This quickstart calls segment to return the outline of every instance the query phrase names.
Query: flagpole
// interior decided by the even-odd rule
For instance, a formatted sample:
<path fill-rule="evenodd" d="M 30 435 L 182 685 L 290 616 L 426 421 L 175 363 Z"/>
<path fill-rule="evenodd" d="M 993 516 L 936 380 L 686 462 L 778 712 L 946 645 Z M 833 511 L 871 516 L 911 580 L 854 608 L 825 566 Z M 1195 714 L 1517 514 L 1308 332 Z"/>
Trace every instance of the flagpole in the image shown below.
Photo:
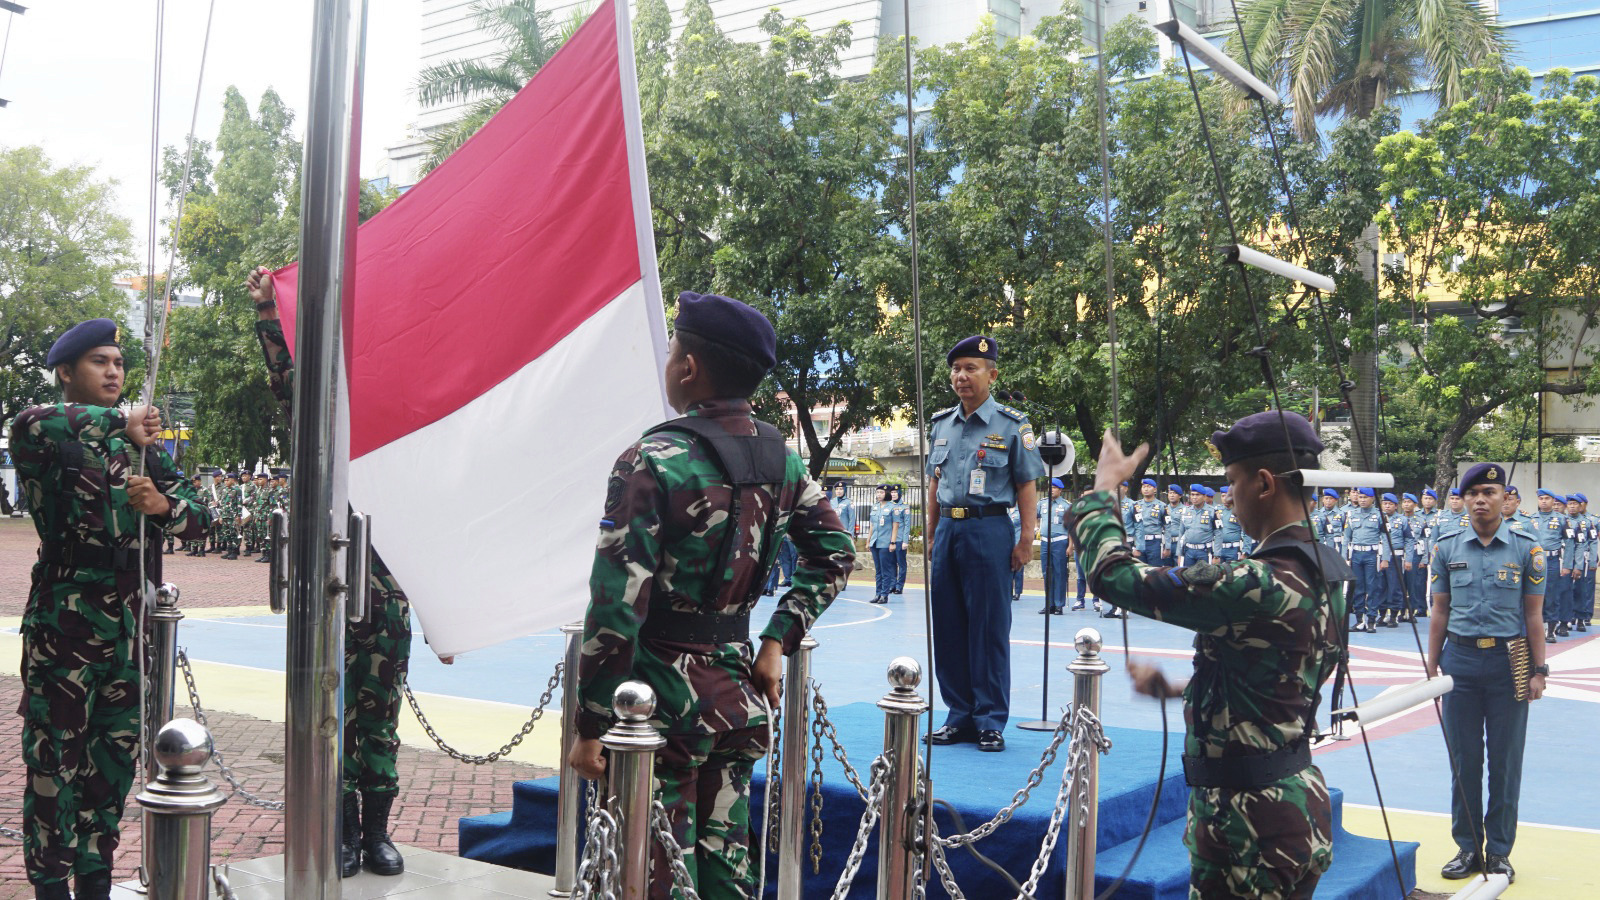
<path fill-rule="evenodd" d="M 310 95 L 302 176 L 301 259 L 298 275 L 296 322 L 296 373 L 291 457 L 296 474 L 291 487 L 290 581 L 287 662 L 285 864 L 285 895 L 300 900 L 340 898 L 339 822 L 342 785 L 339 744 L 343 728 L 342 682 L 344 647 L 343 596 L 350 586 L 340 563 L 347 518 L 348 431 L 341 412 L 344 353 L 342 331 L 350 320 L 359 188 L 360 103 L 366 0 L 315 0 Z"/>

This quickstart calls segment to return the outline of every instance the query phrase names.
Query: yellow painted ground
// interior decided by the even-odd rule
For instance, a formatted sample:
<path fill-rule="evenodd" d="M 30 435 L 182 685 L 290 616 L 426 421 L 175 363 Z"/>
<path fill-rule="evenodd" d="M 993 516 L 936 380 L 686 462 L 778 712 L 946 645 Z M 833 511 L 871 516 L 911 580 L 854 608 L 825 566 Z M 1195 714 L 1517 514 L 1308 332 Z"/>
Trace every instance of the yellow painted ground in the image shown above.
<path fill-rule="evenodd" d="M 482 754 L 495 751 L 526 723 L 531 708 L 465 698 L 419 693 L 416 699 L 442 738 L 465 753 Z M 285 717 L 285 676 L 283 672 L 197 660 L 192 663 L 203 707 L 281 722 Z M 560 695 L 558 691 L 550 710 L 519 747 L 506 756 L 508 760 L 555 768 L 559 763 Z M 437 749 L 407 706 L 403 704 L 399 730 L 402 743 L 422 749 Z M 21 650 L 20 634 L 0 633 L 0 674 L 17 676 Z M 195 618 L 253 617 L 269 614 L 267 606 L 191 610 L 184 613 Z M 0 632 L 14 630 L 20 623 L 18 617 L 0 617 Z M 185 689 L 178 685 L 179 706 L 184 705 Z M 218 735 L 219 745 L 226 751 L 227 735 Z"/>
<path fill-rule="evenodd" d="M 1600 870 L 1594 863 L 1600 856 L 1600 832 L 1522 823 L 1518 827 L 1516 843 L 1511 860 L 1517 874 L 1515 883 L 1501 896 L 1515 900 L 1593 900 L 1600 895 Z M 1444 814 L 1388 809 L 1388 821 L 1396 839 L 1421 842 L 1417 858 L 1418 887 L 1426 891 L 1451 895 L 1465 886 L 1466 882 L 1445 880 L 1439 874 L 1439 870 L 1457 851 L 1450 834 L 1450 817 Z M 1353 833 L 1383 839 L 1385 832 L 1378 808 L 1344 804 L 1345 827 Z"/>

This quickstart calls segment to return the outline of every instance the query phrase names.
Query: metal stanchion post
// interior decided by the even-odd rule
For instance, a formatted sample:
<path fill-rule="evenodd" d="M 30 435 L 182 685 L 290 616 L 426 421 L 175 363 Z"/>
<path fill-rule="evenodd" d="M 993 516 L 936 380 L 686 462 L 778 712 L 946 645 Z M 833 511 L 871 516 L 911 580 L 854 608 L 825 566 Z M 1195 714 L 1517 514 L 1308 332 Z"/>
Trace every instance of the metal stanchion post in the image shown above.
<path fill-rule="evenodd" d="M 649 864 L 651 853 L 651 811 L 654 791 L 653 762 L 655 753 L 666 742 L 648 723 L 655 710 L 656 700 L 652 687 L 641 682 L 627 681 L 617 688 L 613 700 L 613 710 L 618 721 L 600 741 L 611 753 L 608 765 L 608 782 L 611 787 L 611 812 L 618 824 L 620 900 L 643 900 L 649 892 Z"/>
<path fill-rule="evenodd" d="M 928 704 L 917 691 L 922 673 L 917 660 L 900 656 L 890 663 L 887 675 L 892 690 L 877 704 L 885 713 L 884 751 L 891 759 L 881 803 L 877 900 L 910 900 L 915 889 L 916 859 L 912 844 L 912 807 L 921 766 L 916 741 L 920 717 L 928 710 Z"/>
<path fill-rule="evenodd" d="M 575 735 L 575 719 L 578 707 L 577 676 L 583 628 L 581 622 L 562 626 L 560 630 L 566 639 L 565 656 L 562 677 L 563 685 L 558 800 L 557 839 L 554 877 L 555 885 L 548 893 L 553 897 L 571 897 L 575 887 L 578 858 L 579 806 L 582 789 L 580 776 L 566 763 Z"/>
<path fill-rule="evenodd" d="M 784 685 L 781 748 L 781 797 L 779 811 L 780 844 L 776 883 L 778 900 L 800 900 L 803 888 L 804 842 L 804 818 L 807 783 L 805 775 L 806 748 L 809 731 L 807 718 L 811 654 L 819 643 L 807 635 L 802 640 L 797 651 L 788 658 Z"/>
<path fill-rule="evenodd" d="M 147 637 L 151 655 L 149 692 L 143 731 L 146 781 L 153 780 L 159 773 L 159 766 L 153 751 L 154 740 L 163 725 L 173 719 L 176 666 L 176 648 L 177 626 L 183 615 L 177 608 L 181 591 L 171 583 L 163 583 L 156 592 L 154 608 L 148 612 L 149 633 Z"/>
<path fill-rule="evenodd" d="M 176 719 L 163 726 L 153 744 L 161 772 L 136 798 L 143 809 L 145 858 L 149 878 L 148 896 L 154 900 L 204 900 L 209 896 L 210 832 L 212 813 L 228 799 L 202 773 L 215 751 L 211 736 L 204 727 L 189 719 Z"/>
<path fill-rule="evenodd" d="M 1067 862 L 1068 869 L 1064 895 L 1067 900 L 1091 900 L 1095 895 L 1095 865 L 1098 810 L 1098 749 L 1090 747 L 1083 755 L 1083 764 L 1076 772 L 1069 790 Z M 1078 656 L 1067 668 L 1074 677 L 1074 710 L 1083 709 L 1098 717 L 1100 710 L 1101 678 L 1110 668 L 1100 656 L 1103 640 L 1095 628 L 1083 628 L 1076 634 L 1075 645 Z"/>

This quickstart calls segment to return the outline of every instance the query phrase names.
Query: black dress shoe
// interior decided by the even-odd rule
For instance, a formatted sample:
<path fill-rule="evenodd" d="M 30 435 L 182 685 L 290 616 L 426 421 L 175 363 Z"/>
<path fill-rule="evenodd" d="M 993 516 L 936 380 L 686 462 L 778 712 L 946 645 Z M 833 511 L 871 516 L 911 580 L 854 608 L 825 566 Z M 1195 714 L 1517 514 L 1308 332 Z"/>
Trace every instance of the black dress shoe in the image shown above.
<path fill-rule="evenodd" d="M 1507 856 L 1496 854 L 1486 854 L 1486 868 L 1488 874 L 1506 874 L 1509 882 L 1514 882 L 1515 874 Z"/>
<path fill-rule="evenodd" d="M 1063 609 L 1059 607 L 1050 610 L 1050 614 L 1055 615 L 1063 615 Z"/>
<path fill-rule="evenodd" d="M 903 588 L 897 587 L 890 592 L 893 594 L 899 595 L 903 594 Z"/>
<path fill-rule="evenodd" d="M 1567 623 L 1564 621 L 1557 624 L 1555 633 L 1559 637 L 1565 637 L 1570 636 L 1571 632 Z"/>
<path fill-rule="evenodd" d="M 1441 876 L 1446 879 L 1453 880 L 1461 880 L 1476 874 L 1480 867 L 1477 852 L 1469 850 L 1463 850 L 1442 867 Z"/>
<path fill-rule="evenodd" d="M 1050 607 L 1045 607 L 1038 610 L 1038 615 L 1046 615 L 1050 614 L 1054 612 Z"/>
<path fill-rule="evenodd" d="M 947 745 L 961 743 L 973 742 L 979 740 L 979 734 L 972 728 L 961 728 L 949 725 L 944 725 L 932 732 L 929 736 L 925 738 L 925 742 L 935 745 Z"/>
<path fill-rule="evenodd" d="M 873 604 L 887 604 L 887 596 L 881 594 L 876 596 L 871 602 Z"/>
<path fill-rule="evenodd" d="M 979 732 L 978 745 L 980 751 L 989 752 L 999 752 L 1005 750 L 1005 741 L 1001 732 L 997 730 L 985 730 Z"/>

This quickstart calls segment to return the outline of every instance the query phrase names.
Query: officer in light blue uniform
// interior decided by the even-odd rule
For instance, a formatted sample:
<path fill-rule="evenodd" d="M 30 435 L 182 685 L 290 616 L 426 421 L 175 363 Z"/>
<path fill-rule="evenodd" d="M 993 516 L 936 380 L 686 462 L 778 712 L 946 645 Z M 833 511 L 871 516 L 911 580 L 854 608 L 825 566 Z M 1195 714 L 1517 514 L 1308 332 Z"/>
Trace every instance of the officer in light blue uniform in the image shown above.
<path fill-rule="evenodd" d="M 1166 525 L 1163 535 L 1163 552 L 1160 565 L 1167 567 L 1177 567 L 1182 532 L 1181 513 L 1184 507 L 1184 493 L 1179 485 L 1167 486 L 1166 497 Z"/>
<path fill-rule="evenodd" d="M 1189 487 L 1190 504 L 1179 513 L 1180 533 L 1178 552 L 1181 566 L 1186 568 L 1197 563 L 1209 563 L 1213 554 L 1217 522 L 1215 511 L 1207 501 L 1211 491 L 1203 485 L 1192 483 Z"/>
<path fill-rule="evenodd" d="M 1581 493 L 1574 493 L 1568 497 L 1568 512 L 1579 524 L 1580 541 L 1583 547 L 1583 574 L 1576 580 L 1572 603 L 1574 611 L 1574 631 L 1587 632 L 1593 617 L 1596 595 L 1597 570 L 1600 570 L 1600 517 L 1588 513 L 1586 496 Z"/>
<path fill-rule="evenodd" d="M 830 501 L 832 507 L 838 516 L 841 524 L 852 538 L 856 537 L 857 511 L 853 502 L 847 495 L 847 485 L 843 480 L 833 484 L 833 495 Z"/>
<path fill-rule="evenodd" d="M 988 336 L 974 336 L 958 342 L 947 355 L 951 384 L 961 403 L 932 416 L 926 475 L 931 479 L 926 530 L 932 541 L 930 577 L 935 676 L 947 711 L 943 725 L 928 737 L 934 745 L 977 741 L 980 751 L 1003 751 L 1010 696 L 1009 641 L 1012 611 L 1009 594 L 1012 574 L 1031 557 L 1038 496 L 1035 482 L 1045 471 L 1031 423 L 1021 411 L 996 403 L 990 393 L 997 374 L 997 344 Z M 1016 540 L 1007 515 L 1013 505 L 1021 510 L 1021 538 Z"/>
<path fill-rule="evenodd" d="M 1253 542 L 1244 532 L 1234 513 L 1232 498 L 1228 489 L 1225 485 L 1221 490 L 1222 506 L 1216 513 L 1218 524 L 1214 560 L 1220 563 L 1234 561 L 1247 557 L 1253 549 Z"/>
<path fill-rule="evenodd" d="M 1520 510 L 1521 496 L 1515 485 L 1507 487 L 1503 512 L 1504 517 L 1521 525 L 1530 534 L 1534 533 L 1534 518 L 1527 513 Z"/>
<path fill-rule="evenodd" d="M 875 572 L 875 597 L 871 602 L 875 604 L 886 604 L 888 596 L 893 591 L 896 564 L 893 546 L 901 537 L 898 530 L 898 519 L 890 497 L 891 489 L 889 485 L 879 485 L 876 494 L 876 501 L 871 510 L 871 527 L 869 537 L 869 548 L 872 555 Z"/>
<path fill-rule="evenodd" d="M 1345 554 L 1343 531 L 1346 514 L 1339 504 L 1339 492 L 1332 488 L 1326 488 L 1322 491 L 1318 537 L 1321 541 L 1326 543 L 1341 555 Z"/>
<path fill-rule="evenodd" d="M 1459 852 L 1442 870 L 1443 877 L 1462 880 L 1479 872 L 1515 876 L 1509 860 L 1515 838 L 1529 703 L 1543 696 L 1548 669 L 1539 627 L 1548 564 L 1536 537 L 1501 519 L 1505 471 L 1495 463 L 1472 466 L 1460 484 L 1468 505 L 1469 526 L 1439 539 L 1429 567 L 1434 620 L 1429 633 L 1428 676 L 1442 672 L 1454 678 L 1454 688 L 1442 698 L 1442 722 L 1452 761 L 1452 834 Z M 1508 641 L 1525 640 L 1531 668 L 1526 701 L 1516 699 Z M 1487 756 L 1489 795 L 1486 814 L 1481 790 Z M 1480 835 L 1485 856 L 1479 857 Z"/>
<path fill-rule="evenodd" d="M 902 594 L 908 572 L 908 552 L 911 527 L 909 507 L 904 503 L 902 489 L 899 485 L 891 485 L 891 501 L 894 507 L 898 526 L 898 540 L 894 547 L 895 555 L 895 580 L 892 591 L 893 594 Z"/>
<path fill-rule="evenodd" d="M 1548 570 L 1548 579 L 1544 596 L 1543 615 L 1546 643 L 1556 643 L 1559 637 L 1571 632 L 1561 626 L 1566 616 L 1568 598 L 1571 592 L 1571 555 L 1566 552 L 1572 544 L 1570 523 L 1565 511 L 1565 497 L 1547 489 L 1539 488 L 1537 492 L 1538 504 L 1531 533 L 1535 535 L 1544 551 Z"/>
<path fill-rule="evenodd" d="M 1409 519 L 1400 513 L 1398 497 L 1390 491 L 1382 494 L 1380 510 L 1383 514 L 1390 549 L 1389 564 L 1382 579 L 1384 587 L 1380 604 L 1378 625 L 1384 627 L 1398 627 L 1399 614 L 1405 607 L 1403 580 L 1405 572 L 1405 549 L 1410 540 Z"/>
<path fill-rule="evenodd" d="M 1414 494 L 1408 492 L 1402 496 L 1402 514 L 1409 514 L 1409 539 L 1406 545 L 1405 561 L 1406 565 L 1405 580 L 1408 604 L 1403 612 L 1405 621 L 1414 622 L 1418 616 L 1425 616 L 1428 604 L 1427 591 L 1427 563 L 1426 546 L 1427 536 L 1436 512 L 1427 503 L 1427 491 L 1421 500 Z M 1422 508 L 1417 508 L 1420 501 Z"/>
<path fill-rule="evenodd" d="M 1551 585 L 1555 583 L 1557 571 L 1563 584 L 1560 608 L 1555 614 L 1556 619 L 1555 636 L 1564 637 L 1571 635 L 1572 620 L 1576 617 L 1577 594 L 1584 564 L 1582 556 L 1587 546 L 1578 540 L 1582 531 L 1578 517 L 1566 515 L 1566 497 L 1559 497 L 1556 510 L 1564 521 L 1561 561 L 1549 561 L 1551 573 Z"/>
<path fill-rule="evenodd" d="M 1374 491 L 1370 488 L 1359 488 L 1359 505 L 1346 516 L 1343 533 L 1347 560 L 1356 575 L 1350 603 L 1351 614 L 1357 618 L 1351 632 L 1375 633 L 1378 611 L 1383 599 L 1388 561 L 1392 554 L 1380 511 L 1373 505 Z"/>
<path fill-rule="evenodd" d="M 1040 541 L 1043 549 L 1041 556 L 1045 562 L 1046 604 L 1040 609 L 1040 614 L 1061 614 L 1065 608 L 1068 577 L 1068 551 L 1070 539 L 1065 520 L 1070 503 L 1061 495 L 1065 485 L 1060 478 L 1052 478 L 1050 484 L 1049 497 L 1038 501 L 1037 517 L 1041 525 Z"/>
<path fill-rule="evenodd" d="M 1146 478 L 1141 481 L 1141 498 L 1136 501 L 1125 532 L 1132 543 L 1134 555 L 1150 565 L 1160 565 L 1160 561 L 1165 554 L 1163 547 L 1164 537 L 1167 526 L 1167 506 L 1156 497 L 1157 483 L 1154 479 Z"/>

